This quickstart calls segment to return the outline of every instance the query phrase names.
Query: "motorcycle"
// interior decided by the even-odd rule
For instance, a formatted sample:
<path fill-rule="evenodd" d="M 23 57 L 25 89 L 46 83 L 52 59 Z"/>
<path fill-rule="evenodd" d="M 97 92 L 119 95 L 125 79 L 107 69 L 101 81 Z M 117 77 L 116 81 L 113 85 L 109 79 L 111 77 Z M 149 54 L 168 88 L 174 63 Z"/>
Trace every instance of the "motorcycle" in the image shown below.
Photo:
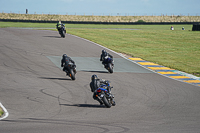
<path fill-rule="evenodd" d="M 97 96 L 99 100 L 100 99 L 104 105 L 108 108 L 112 107 L 110 106 L 115 106 L 116 104 L 114 100 L 114 95 L 111 94 L 111 88 L 112 88 L 114 87 L 110 87 L 110 85 L 108 81 L 108 85 L 100 85 L 100 87 L 95 91 L 97 91 L 96 98 Z"/>
<path fill-rule="evenodd" d="M 105 57 L 104 66 L 110 73 L 113 73 L 114 64 L 114 60 L 113 59 L 109 57 Z"/>
<path fill-rule="evenodd" d="M 67 76 L 68 74 L 69 78 L 70 76 L 72 80 L 75 80 L 76 69 L 76 65 L 71 62 L 70 62 L 67 67 L 68 67 L 68 72 L 66 69 L 65 71 Z"/>
<path fill-rule="evenodd" d="M 61 37 L 65 38 L 66 30 L 64 24 L 62 24 L 59 30 L 59 35 L 60 33 Z"/>

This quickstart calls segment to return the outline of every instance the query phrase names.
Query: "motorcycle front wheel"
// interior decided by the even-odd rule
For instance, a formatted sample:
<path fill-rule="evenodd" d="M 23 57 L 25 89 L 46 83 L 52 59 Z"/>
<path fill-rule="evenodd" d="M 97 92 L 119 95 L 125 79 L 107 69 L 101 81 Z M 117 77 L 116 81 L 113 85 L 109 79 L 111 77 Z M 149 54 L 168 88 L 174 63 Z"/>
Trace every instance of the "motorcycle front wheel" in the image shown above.
<path fill-rule="evenodd" d="M 103 102 L 106 107 L 109 108 L 113 105 L 112 104 L 108 102 L 107 98 L 104 96 L 102 99 Z"/>
<path fill-rule="evenodd" d="M 71 68 L 70 71 L 69 75 L 73 81 L 74 79 L 75 81 L 75 74 L 73 70 Z"/>
<path fill-rule="evenodd" d="M 63 29 L 61 32 L 61 37 L 65 38 L 65 33 Z"/>
<path fill-rule="evenodd" d="M 108 65 L 108 71 L 111 73 L 113 73 L 113 68 L 110 62 Z"/>

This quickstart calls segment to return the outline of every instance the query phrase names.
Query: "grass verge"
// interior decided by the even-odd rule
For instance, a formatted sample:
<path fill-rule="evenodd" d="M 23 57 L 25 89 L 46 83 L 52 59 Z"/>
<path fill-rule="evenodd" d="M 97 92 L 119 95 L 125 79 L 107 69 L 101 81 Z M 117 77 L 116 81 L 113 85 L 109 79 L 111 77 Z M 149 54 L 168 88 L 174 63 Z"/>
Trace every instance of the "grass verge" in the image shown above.
<path fill-rule="evenodd" d="M 67 33 L 79 36 L 80 37 L 85 38 L 109 48 L 115 51 L 120 53 L 124 53 L 130 55 L 134 57 L 139 57 L 145 60 L 159 64 L 168 67 L 198 76 L 200 76 L 200 31 L 192 31 L 192 25 L 173 25 L 175 29 L 174 31 L 169 30 L 172 25 L 99 25 L 69 24 L 65 25 L 67 29 Z M 0 22 L 0 27 L 43 27 L 43 24 L 27 23 L 6 23 Z M 44 27 L 55 27 L 55 24 L 44 24 Z M 183 26 L 187 30 L 181 30 Z M 138 30 L 130 30 L 131 29 L 140 29 Z M 116 29 L 116 28 L 124 29 L 122 30 Z M 125 29 L 130 29 L 128 30 L 124 30 Z"/>
<path fill-rule="evenodd" d="M 1 107 L 0 108 L 0 118 L 4 113 Z"/>
<path fill-rule="evenodd" d="M 170 26 L 148 26 L 144 25 L 142 26 L 135 26 L 135 28 L 142 30 L 120 30 L 86 29 L 68 29 L 68 33 L 76 35 L 87 39 L 102 45 L 111 49 L 117 52 L 124 53 L 130 55 L 134 57 L 139 57 L 145 60 L 153 62 L 171 68 L 189 73 L 194 75 L 199 76 L 200 72 L 200 32 L 195 32 L 187 30 L 182 31 L 180 25 L 174 26 L 177 30 L 173 31 L 169 30 Z M 192 25 L 185 25 L 184 27 L 187 29 L 192 29 Z"/>

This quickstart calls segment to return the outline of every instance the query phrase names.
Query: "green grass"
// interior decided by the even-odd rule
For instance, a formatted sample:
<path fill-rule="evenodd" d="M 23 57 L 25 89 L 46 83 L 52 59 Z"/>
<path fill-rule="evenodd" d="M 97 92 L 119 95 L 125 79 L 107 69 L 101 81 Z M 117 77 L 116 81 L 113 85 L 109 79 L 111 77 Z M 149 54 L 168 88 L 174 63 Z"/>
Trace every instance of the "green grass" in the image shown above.
<path fill-rule="evenodd" d="M 49 28 L 54 27 L 57 25 L 54 23 L 31 23 L 17 22 L 0 22 L 0 28 L 13 27 L 23 27 L 27 28 L 29 27 L 44 28 Z"/>
<path fill-rule="evenodd" d="M 2 116 L 4 112 L 3 111 L 0 106 L 0 118 Z"/>
<path fill-rule="evenodd" d="M 66 24 L 66 28 L 98 28 L 114 28 L 135 29 L 152 30 L 150 29 L 159 30 L 169 30 L 171 26 L 171 25 L 114 25 L 94 24 Z M 0 22 L 0 28 L 11 27 L 26 27 L 43 28 L 55 28 L 56 26 L 56 24 L 54 23 L 37 23 L 21 22 Z M 174 26 L 175 26 L 175 30 L 181 30 L 182 27 L 184 27 L 188 30 L 190 30 L 192 29 L 192 25 L 172 25 Z"/>
<path fill-rule="evenodd" d="M 68 33 L 76 35 L 87 39 L 107 47 L 117 52 L 124 53 L 128 54 L 134 57 L 139 57 L 145 60 L 160 64 L 161 65 L 189 73 L 199 76 L 200 72 L 200 32 L 195 32 L 187 30 L 183 31 L 181 29 L 182 26 L 174 26 L 176 30 L 176 28 L 181 30 L 170 31 L 169 28 L 171 26 L 149 26 L 145 25 L 141 26 L 134 26 L 142 30 L 108 30 L 94 29 L 68 29 Z M 192 29 L 192 25 L 186 25 L 185 28 L 188 29 Z"/>
<path fill-rule="evenodd" d="M 173 25 L 175 29 L 174 31 L 169 30 L 172 25 L 98 25 L 70 24 L 66 24 L 67 33 L 79 36 L 87 39 L 102 45 L 111 49 L 117 52 L 124 53 L 130 55 L 134 57 L 139 57 L 145 60 L 159 64 L 168 67 L 178 70 L 183 71 L 200 77 L 200 31 L 192 31 L 192 25 Z M 24 27 L 55 27 L 55 24 L 49 24 L 17 23 L 10 23 L 5 24 L 0 21 L 0 27 L 5 27 L 9 25 L 9 27 L 17 27 L 15 26 Z M 117 28 L 140 29 L 138 30 L 126 30 L 104 29 L 100 28 Z M 182 27 L 186 27 L 184 31 L 181 30 Z M 91 29 L 95 27 L 97 29 Z"/>

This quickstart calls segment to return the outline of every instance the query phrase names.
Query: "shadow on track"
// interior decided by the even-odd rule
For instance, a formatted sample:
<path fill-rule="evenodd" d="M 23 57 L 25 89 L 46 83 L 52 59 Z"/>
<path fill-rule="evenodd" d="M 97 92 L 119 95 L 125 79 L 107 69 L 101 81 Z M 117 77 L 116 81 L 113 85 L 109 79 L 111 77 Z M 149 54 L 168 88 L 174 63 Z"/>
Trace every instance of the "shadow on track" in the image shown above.
<path fill-rule="evenodd" d="M 103 105 L 87 104 L 61 104 L 59 105 L 68 106 L 74 106 L 78 107 L 91 108 L 105 108 L 105 106 Z"/>
<path fill-rule="evenodd" d="M 44 36 L 42 37 L 54 38 L 60 38 L 62 37 L 56 36 Z"/>
<path fill-rule="evenodd" d="M 70 80 L 72 79 L 64 78 L 56 78 L 44 77 L 38 77 L 42 79 L 46 79 L 59 80 Z"/>
<path fill-rule="evenodd" d="M 108 73 L 110 72 L 104 71 L 93 71 L 85 70 L 81 70 L 81 71 L 85 72 L 89 72 L 102 73 Z"/>

